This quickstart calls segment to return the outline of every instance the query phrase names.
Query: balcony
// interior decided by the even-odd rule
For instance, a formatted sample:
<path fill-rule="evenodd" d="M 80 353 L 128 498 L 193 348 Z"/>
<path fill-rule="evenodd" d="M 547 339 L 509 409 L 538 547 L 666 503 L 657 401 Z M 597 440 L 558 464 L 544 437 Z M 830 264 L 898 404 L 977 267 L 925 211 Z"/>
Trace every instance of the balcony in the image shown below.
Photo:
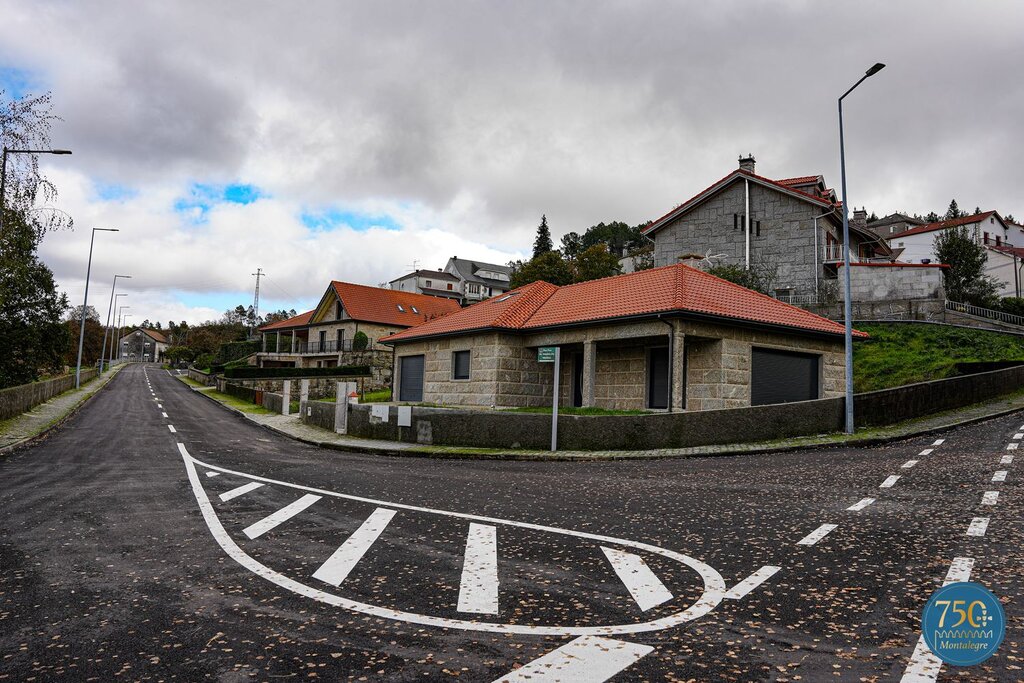
<path fill-rule="evenodd" d="M 837 243 L 823 245 L 823 262 L 828 263 L 836 263 L 844 261 L 843 246 L 844 245 Z"/>
<path fill-rule="evenodd" d="M 333 340 L 306 342 L 301 342 L 297 344 L 297 349 L 296 353 L 303 355 L 335 355 L 341 352 L 353 351 L 351 339 L 346 339 L 341 341 Z M 373 343 L 369 342 L 365 350 L 373 350 Z"/>

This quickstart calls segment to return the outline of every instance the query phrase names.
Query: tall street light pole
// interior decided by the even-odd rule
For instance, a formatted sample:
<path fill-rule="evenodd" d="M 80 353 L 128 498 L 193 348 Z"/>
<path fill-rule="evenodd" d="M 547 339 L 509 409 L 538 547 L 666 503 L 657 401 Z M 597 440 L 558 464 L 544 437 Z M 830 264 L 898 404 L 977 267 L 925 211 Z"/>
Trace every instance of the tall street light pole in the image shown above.
<path fill-rule="evenodd" d="M 124 305 L 119 308 L 118 324 L 117 329 L 117 334 L 120 335 L 122 328 L 122 321 L 128 317 L 128 315 L 123 314 L 124 309 L 131 307 L 128 305 Z M 121 354 L 119 343 L 120 343 L 120 338 L 119 336 L 116 342 L 112 339 L 112 357 L 114 349 L 113 347 L 115 343 L 118 345 L 116 357 L 120 360 Z"/>
<path fill-rule="evenodd" d="M 877 73 L 886 66 L 881 63 L 876 63 L 851 87 L 838 99 L 840 145 L 843 221 L 844 267 L 844 281 L 845 359 L 846 389 L 845 396 L 845 433 L 854 434 L 853 377 L 853 355 L 850 249 L 848 206 L 843 123 L 843 99 L 869 77 Z"/>
<path fill-rule="evenodd" d="M 41 149 L 37 150 L 29 149 L 11 149 L 4 146 L 0 155 L 0 232 L 2 232 L 2 228 L 5 205 L 6 177 L 6 167 L 8 154 L 43 154 L 66 155 L 72 154 L 71 150 L 61 149 Z"/>
<path fill-rule="evenodd" d="M 116 344 L 114 337 L 115 329 L 113 326 L 118 316 L 118 298 L 122 296 L 127 296 L 127 293 L 120 293 L 115 295 L 114 300 L 114 313 L 111 314 L 111 328 L 110 332 L 111 338 L 111 343 L 107 358 L 107 366 L 108 368 L 112 366 L 114 358 L 114 352 Z"/>
<path fill-rule="evenodd" d="M 115 299 L 116 283 L 118 278 L 131 279 L 130 275 L 114 275 L 110 301 L 108 305 L 108 312 L 104 329 L 103 345 L 101 350 L 99 371 L 101 375 L 104 368 L 104 362 L 106 358 L 106 346 L 108 334 L 110 333 L 111 314 L 113 309 Z"/>
<path fill-rule="evenodd" d="M 91 272 L 91 261 L 95 232 L 102 231 L 117 232 L 119 229 L 99 228 L 93 228 L 90 240 L 90 246 L 87 269 L 87 276 L 85 286 L 85 292 L 80 321 L 80 336 L 78 349 L 75 386 L 77 390 L 80 386 L 81 364 L 82 358 L 86 315 L 87 311 L 88 291 Z"/>

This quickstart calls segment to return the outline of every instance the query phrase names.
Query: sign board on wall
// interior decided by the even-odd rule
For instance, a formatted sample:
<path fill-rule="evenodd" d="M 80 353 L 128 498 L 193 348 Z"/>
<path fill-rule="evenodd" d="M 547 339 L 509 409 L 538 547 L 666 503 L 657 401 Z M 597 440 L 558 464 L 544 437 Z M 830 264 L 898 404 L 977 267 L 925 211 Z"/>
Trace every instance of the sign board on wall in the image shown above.
<path fill-rule="evenodd" d="M 543 363 L 551 363 L 555 362 L 557 347 L 538 347 L 537 361 Z"/>

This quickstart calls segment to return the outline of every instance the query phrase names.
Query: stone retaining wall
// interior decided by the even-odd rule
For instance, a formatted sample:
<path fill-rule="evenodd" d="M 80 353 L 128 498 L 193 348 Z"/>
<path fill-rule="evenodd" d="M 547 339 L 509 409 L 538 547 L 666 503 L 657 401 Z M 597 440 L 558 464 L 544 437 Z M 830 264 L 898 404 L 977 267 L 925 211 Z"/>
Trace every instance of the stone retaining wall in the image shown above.
<path fill-rule="evenodd" d="M 28 411 L 34 407 L 64 392 L 74 388 L 75 384 L 75 374 L 68 374 L 50 379 L 0 390 L 0 420 L 6 420 Z M 98 374 L 95 369 L 82 369 L 81 374 L 81 380 L 83 384 L 95 378 Z"/>
<path fill-rule="evenodd" d="M 191 379 L 204 385 L 205 386 L 215 386 L 217 377 L 213 374 L 204 372 L 190 367 L 187 372 L 187 376 Z"/>

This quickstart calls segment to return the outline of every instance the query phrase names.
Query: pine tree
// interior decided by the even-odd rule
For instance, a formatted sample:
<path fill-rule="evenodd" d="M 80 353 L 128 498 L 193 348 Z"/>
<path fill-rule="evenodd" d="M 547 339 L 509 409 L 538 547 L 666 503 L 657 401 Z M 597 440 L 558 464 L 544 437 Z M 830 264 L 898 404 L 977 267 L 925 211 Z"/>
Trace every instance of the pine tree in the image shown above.
<path fill-rule="evenodd" d="M 939 215 L 933 211 L 927 214 L 924 219 L 928 223 L 934 223 L 939 221 Z"/>
<path fill-rule="evenodd" d="M 542 215 L 542 220 L 537 229 L 536 236 L 533 248 L 533 258 L 535 259 L 539 256 L 554 250 L 551 234 L 546 219 L 546 215 Z"/>
<path fill-rule="evenodd" d="M 956 198 L 952 199 L 945 215 L 945 220 L 953 220 L 962 217 L 964 214 L 959 208 L 955 199 Z"/>

